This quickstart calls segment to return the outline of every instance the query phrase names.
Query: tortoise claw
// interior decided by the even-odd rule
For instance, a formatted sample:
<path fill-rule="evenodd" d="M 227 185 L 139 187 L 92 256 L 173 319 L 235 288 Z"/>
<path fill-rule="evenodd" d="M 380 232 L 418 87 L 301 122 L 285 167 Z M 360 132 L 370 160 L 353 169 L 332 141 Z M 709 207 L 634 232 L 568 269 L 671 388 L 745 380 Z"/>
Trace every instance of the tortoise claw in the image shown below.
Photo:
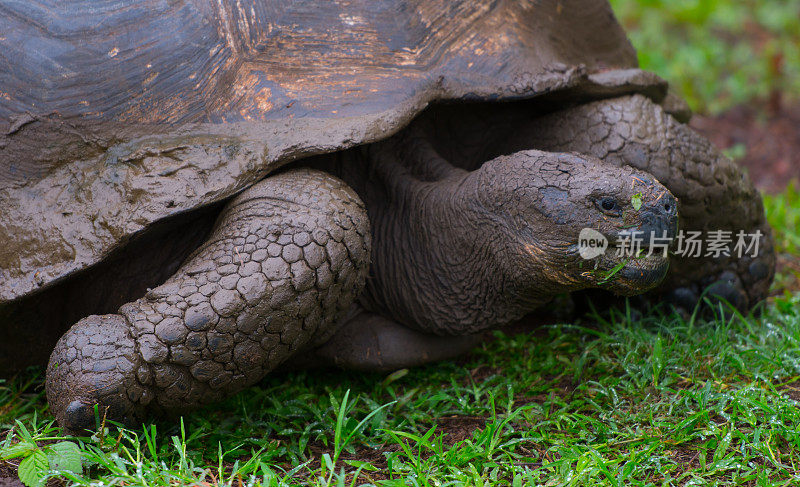
<path fill-rule="evenodd" d="M 724 315 L 728 315 L 728 305 L 742 312 L 748 312 L 758 301 L 751 301 L 744 282 L 736 273 L 728 269 L 715 278 L 705 281 L 711 283 L 704 286 L 694 283 L 672 289 L 663 294 L 664 301 L 685 314 L 691 314 L 695 308 L 700 307 L 701 316 L 712 318 L 714 312 L 722 307 Z"/>
<path fill-rule="evenodd" d="M 76 399 L 69 403 L 65 409 L 62 416 L 63 420 L 63 427 L 68 430 L 74 432 L 87 431 L 93 429 L 95 425 L 94 409 L 93 406 Z"/>

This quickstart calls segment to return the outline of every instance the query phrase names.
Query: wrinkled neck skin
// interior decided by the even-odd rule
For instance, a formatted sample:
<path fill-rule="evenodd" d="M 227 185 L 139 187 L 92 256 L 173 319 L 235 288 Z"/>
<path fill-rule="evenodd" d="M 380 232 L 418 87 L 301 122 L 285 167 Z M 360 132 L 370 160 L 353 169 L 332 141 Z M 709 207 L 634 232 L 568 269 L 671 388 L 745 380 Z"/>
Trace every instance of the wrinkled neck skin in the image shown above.
<path fill-rule="evenodd" d="M 366 308 L 394 319 L 407 326 L 436 334 L 466 334 L 509 323 L 573 286 L 564 285 L 565 276 L 558 276 L 559 283 L 554 280 L 554 269 L 565 268 L 564 263 L 552 261 L 566 255 L 544 247 L 534 230 L 547 223 L 543 214 L 539 223 L 523 219 L 503 200 L 514 197 L 497 179 L 490 162 L 472 172 L 455 167 L 437 155 L 422 137 L 407 136 L 372 145 L 337 157 L 332 169 L 357 191 L 366 204 L 372 226 L 373 240 L 372 267 L 361 302 Z M 523 184 L 537 184 L 528 177 Z"/>

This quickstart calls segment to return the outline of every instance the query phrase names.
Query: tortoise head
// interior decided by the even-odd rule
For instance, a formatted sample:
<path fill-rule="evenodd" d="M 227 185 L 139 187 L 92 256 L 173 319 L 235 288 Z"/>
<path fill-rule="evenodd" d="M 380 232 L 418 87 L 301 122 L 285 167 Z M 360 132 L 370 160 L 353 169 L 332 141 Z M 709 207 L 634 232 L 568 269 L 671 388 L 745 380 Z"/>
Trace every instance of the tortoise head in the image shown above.
<path fill-rule="evenodd" d="M 654 288 L 665 277 L 668 267 L 667 248 L 677 232 L 677 202 L 673 195 L 650 174 L 627 167 L 619 167 L 586 155 L 527 150 L 500 157 L 486 163 L 476 172 L 480 206 L 495 222 L 494 227 L 505 237 L 490 240 L 495 258 L 507 282 L 512 282 L 516 288 L 511 293 L 538 303 L 556 293 L 592 287 L 607 289 L 622 295 L 640 294 Z"/>

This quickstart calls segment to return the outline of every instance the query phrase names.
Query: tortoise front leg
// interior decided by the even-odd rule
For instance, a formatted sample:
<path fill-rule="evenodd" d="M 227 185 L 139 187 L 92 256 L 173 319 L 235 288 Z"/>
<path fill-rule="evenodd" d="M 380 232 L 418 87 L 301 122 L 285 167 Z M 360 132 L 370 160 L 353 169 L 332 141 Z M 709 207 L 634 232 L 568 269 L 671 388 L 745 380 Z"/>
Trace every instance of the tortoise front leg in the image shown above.
<path fill-rule="evenodd" d="M 95 405 L 110 418 L 130 423 L 143 419 L 148 412 L 179 411 L 220 399 L 254 383 L 300 349 L 322 343 L 335 332 L 338 323 L 363 288 L 369 265 L 370 239 L 368 219 L 362 201 L 341 181 L 321 171 L 295 170 L 265 179 L 235 198 L 224 208 L 209 239 L 189 257 L 175 275 L 140 299 L 122 306 L 118 314 L 88 317 L 78 322 L 61 338 L 51 356 L 47 372 L 47 396 L 52 411 L 61 425 L 72 431 L 93 427 Z"/>
<path fill-rule="evenodd" d="M 590 103 L 570 108 L 539 118 L 520 127 L 508 150 L 513 151 L 525 146 L 554 151 L 573 151 L 593 155 L 611 163 L 632 166 L 650 173 L 679 199 L 680 228 L 685 232 L 700 231 L 705 240 L 716 230 L 731 232 L 730 256 L 707 256 L 707 247 L 702 248 L 700 257 L 675 257 L 670 260 L 670 272 L 658 291 L 682 307 L 692 307 L 705 289 L 724 298 L 740 309 L 748 309 L 766 297 L 774 274 L 775 260 L 771 231 L 765 218 L 761 197 L 743 170 L 717 150 L 709 141 L 669 115 L 658 105 L 640 94 Z M 733 251 L 739 230 L 749 235 L 761 232 L 760 247 L 755 258 L 748 255 L 738 258 Z"/>

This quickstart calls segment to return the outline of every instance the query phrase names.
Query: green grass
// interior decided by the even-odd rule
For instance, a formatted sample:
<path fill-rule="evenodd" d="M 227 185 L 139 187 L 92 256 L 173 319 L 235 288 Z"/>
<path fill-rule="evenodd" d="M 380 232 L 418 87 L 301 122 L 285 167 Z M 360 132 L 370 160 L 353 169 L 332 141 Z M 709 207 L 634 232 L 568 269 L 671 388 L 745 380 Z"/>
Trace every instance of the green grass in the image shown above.
<path fill-rule="evenodd" d="M 218 405 L 182 418 L 132 430 L 100 425 L 93 437 L 64 438 L 51 420 L 43 393 L 40 369 L 0 383 L 0 474 L 12 472 L 23 459 L 29 483 L 45 482 L 44 472 L 57 463 L 64 471 L 46 474 L 78 485 L 363 485 L 622 485 L 798 485 L 800 475 L 800 295 L 788 291 L 772 300 L 760 318 L 726 314 L 709 321 L 652 311 L 643 314 L 635 309 L 596 313 L 569 324 L 557 324 L 514 335 L 500 334 L 461 360 L 386 375 L 324 371 L 278 374 Z M 642 64 L 674 82 L 696 110 L 716 112 L 738 103 L 765 98 L 775 90 L 800 92 L 798 63 L 798 2 L 613 0 L 639 51 Z M 775 229 L 778 251 L 791 255 L 800 250 L 800 192 L 792 186 L 781 194 L 766 197 L 767 217 Z M 752 47 L 750 21 L 767 31 L 763 45 Z M 778 73 L 770 64 L 776 52 L 783 53 L 783 66 Z M 788 269 L 776 282 L 789 282 Z M 78 451 L 79 467 L 70 455 Z"/>
<path fill-rule="evenodd" d="M 765 101 L 776 93 L 782 93 L 787 100 L 797 100 L 800 93 L 800 43 L 797 36 L 800 31 L 800 0 L 611 0 L 611 4 L 638 51 L 641 67 L 658 73 L 667 79 L 697 112 L 716 114 L 735 105 L 750 102 L 754 99 Z"/>
<path fill-rule="evenodd" d="M 800 255 L 800 190 L 797 186 L 799 181 L 792 181 L 783 193 L 766 196 L 766 216 L 774 232 L 776 247 L 779 251 L 794 255 Z"/>
<path fill-rule="evenodd" d="M 482 485 L 486 482 L 502 485 L 675 485 L 688 483 L 727 485 L 789 485 L 800 480 L 800 407 L 800 296 L 777 298 L 761 320 L 736 315 L 707 322 L 654 312 L 643 315 L 633 309 L 592 315 L 576 323 L 554 325 L 511 336 L 500 333 L 461 362 L 448 362 L 389 376 L 335 372 L 279 374 L 227 401 L 175 422 L 149 426 L 139 431 L 111 428 L 90 438 L 74 439 L 83 455 L 83 472 L 66 476 L 79 484 L 160 485 L 200 482 L 228 485 L 240 479 L 246 484 L 277 485 L 308 483 L 314 485 L 347 485 L 373 482 L 383 485 Z M 0 387 L 0 402 L 6 406 L 0 419 L 3 428 L 12 428 L 1 448 L 33 441 L 45 446 L 61 437 L 46 414 L 39 382 L 19 379 Z"/>

